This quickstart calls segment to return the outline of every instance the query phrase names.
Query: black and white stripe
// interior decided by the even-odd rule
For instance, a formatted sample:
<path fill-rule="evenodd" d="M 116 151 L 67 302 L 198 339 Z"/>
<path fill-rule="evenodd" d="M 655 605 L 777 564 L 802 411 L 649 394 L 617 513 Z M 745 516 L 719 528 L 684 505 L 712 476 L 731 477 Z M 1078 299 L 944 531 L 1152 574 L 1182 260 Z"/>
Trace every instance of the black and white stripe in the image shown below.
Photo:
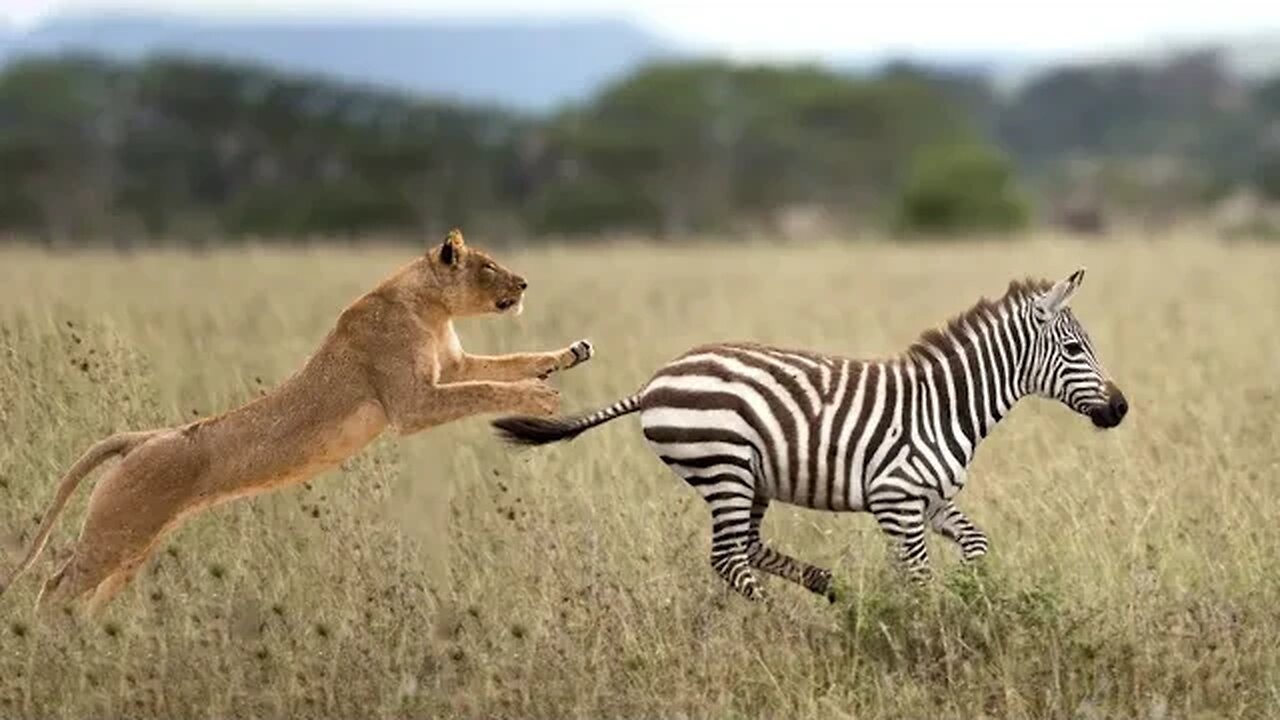
<path fill-rule="evenodd" d="M 928 574 L 926 526 L 958 544 L 966 561 L 987 553 L 989 540 L 953 503 L 979 443 L 1020 398 L 1032 394 L 1056 398 L 1105 428 L 1117 425 L 1127 410 L 1122 394 L 1105 377 L 1087 337 L 1066 304 L 1083 277 L 1081 270 L 1059 284 L 1016 282 L 999 302 L 982 301 L 939 331 L 928 332 L 901 357 L 880 361 L 859 360 L 750 343 L 723 343 L 698 347 L 662 367 L 638 394 L 590 415 L 567 419 L 503 418 L 493 423 L 510 439 L 532 445 L 565 439 L 624 414 L 639 411 L 642 430 L 653 451 L 707 501 L 712 515 L 712 566 L 730 585 L 750 599 L 763 596 L 751 568 L 774 574 L 831 597 L 831 573 L 771 548 L 761 538 L 760 525 L 771 500 L 829 511 L 870 511 L 884 532 L 898 540 L 904 562 L 917 580 Z"/>

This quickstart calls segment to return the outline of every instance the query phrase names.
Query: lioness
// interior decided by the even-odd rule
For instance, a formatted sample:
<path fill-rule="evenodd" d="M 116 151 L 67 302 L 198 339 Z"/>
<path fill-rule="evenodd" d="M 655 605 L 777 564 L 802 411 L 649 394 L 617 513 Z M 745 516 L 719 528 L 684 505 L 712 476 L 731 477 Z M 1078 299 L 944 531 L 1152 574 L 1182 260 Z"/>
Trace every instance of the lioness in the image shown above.
<path fill-rule="evenodd" d="M 454 318 L 492 313 L 520 314 L 527 282 L 480 250 L 466 248 L 461 232 L 454 229 L 440 245 L 408 263 L 345 309 L 320 347 L 299 370 L 270 393 L 232 411 L 174 428 L 116 434 L 95 444 L 72 466 L 60 485 L 26 558 L 0 588 L 0 593 L 37 559 L 57 518 L 82 478 L 114 454 L 124 458 L 94 488 L 81 532 L 70 559 L 44 584 L 36 603 L 40 610 L 79 601 L 94 590 L 85 610 L 93 617 L 129 582 L 166 533 L 196 513 L 214 505 L 304 481 L 353 456 L 389 426 L 402 436 L 475 414 L 501 412 L 553 415 L 558 406 L 558 391 L 544 381 L 551 373 L 571 368 L 591 358 L 593 347 L 584 339 L 560 351 L 493 356 L 470 355 L 463 350 L 452 323 Z"/>

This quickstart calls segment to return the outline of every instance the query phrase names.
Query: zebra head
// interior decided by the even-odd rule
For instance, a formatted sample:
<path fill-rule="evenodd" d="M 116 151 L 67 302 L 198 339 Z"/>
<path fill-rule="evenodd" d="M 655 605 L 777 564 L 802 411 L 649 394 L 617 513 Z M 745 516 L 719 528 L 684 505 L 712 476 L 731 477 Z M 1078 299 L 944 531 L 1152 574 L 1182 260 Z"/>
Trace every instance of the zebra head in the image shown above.
<path fill-rule="evenodd" d="M 1096 427 L 1111 428 L 1119 425 L 1128 411 L 1128 405 L 1123 393 L 1109 377 L 1098 359 L 1089 336 L 1068 305 L 1083 279 L 1085 270 L 1081 268 L 1036 297 L 1033 304 L 1033 327 L 1027 372 L 1029 391 L 1044 397 L 1058 400 L 1076 412 L 1089 417 Z"/>

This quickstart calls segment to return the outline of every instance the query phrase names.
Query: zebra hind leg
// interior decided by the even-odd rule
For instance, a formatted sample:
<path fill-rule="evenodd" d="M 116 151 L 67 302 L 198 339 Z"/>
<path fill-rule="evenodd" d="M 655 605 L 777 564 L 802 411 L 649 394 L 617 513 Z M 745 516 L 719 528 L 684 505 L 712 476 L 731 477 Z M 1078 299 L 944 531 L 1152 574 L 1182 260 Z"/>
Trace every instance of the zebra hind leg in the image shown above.
<path fill-rule="evenodd" d="M 753 575 L 745 553 L 740 549 L 727 552 L 718 552 L 713 548 L 710 561 L 713 568 L 730 586 L 735 591 L 752 601 L 762 601 L 766 599 L 766 595 Z"/>
<path fill-rule="evenodd" d="M 986 555 L 989 549 L 989 542 L 985 533 L 973 524 L 971 520 L 951 501 L 947 501 L 934 512 L 930 519 L 930 524 L 934 531 L 955 543 L 960 547 L 965 563 L 974 561 Z"/>
<path fill-rule="evenodd" d="M 732 589 L 752 601 L 764 601 L 766 596 L 752 573 L 747 554 L 741 540 L 731 537 L 741 533 L 730 526 L 725 526 L 716 522 L 713 532 L 710 559 L 711 566 L 729 585 Z"/>
<path fill-rule="evenodd" d="M 748 553 L 748 542 L 750 534 L 750 498 L 736 492 L 715 492 L 704 495 L 711 509 L 713 523 L 710 559 L 713 569 L 736 591 L 751 601 L 761 601 L 765 599 L 765 594 L 752 573 Z"/>
<path fill-rule="evenodd" d="M 762 601 L 767 598 L 752 572 L 748 557 L 748 548 L 751 531 L 750 518 L 756 487 L 748 451 L 732 443 L 717 442 L 716 453 L 685 437 L 678 443 L 657 441 L 651 430 L 646 429 L 646 436 L 658 456 L 677 475 L 694 488 L 709 506 L 712 522 L 710 562 L 713 569 L 738 593 L 750 600 Z"/>
<path fill-rule="evenodd" d="M 871 501 L 869 508 L 883 532 L 897 541 L 899 552 L 899 558 L 912 582 L 918 585 L 924 585 L 932 575 L 925 537 L 926 532 L 925 501 L 917 497 L 887 501 Z"/>
<path fill-rule="evenodd" d="M 831 602 L 836 601 L 831 571 L 810 564 L 769 547 L 761 537 L 760 530 L 763 517 L 769 506 L 769 499 L 757 496 L 752 504 L 750 520 L 750 533 L 747 551 L 748 561 L 752 567 L 788 580 L 816 594 L 824 596 Z"/>

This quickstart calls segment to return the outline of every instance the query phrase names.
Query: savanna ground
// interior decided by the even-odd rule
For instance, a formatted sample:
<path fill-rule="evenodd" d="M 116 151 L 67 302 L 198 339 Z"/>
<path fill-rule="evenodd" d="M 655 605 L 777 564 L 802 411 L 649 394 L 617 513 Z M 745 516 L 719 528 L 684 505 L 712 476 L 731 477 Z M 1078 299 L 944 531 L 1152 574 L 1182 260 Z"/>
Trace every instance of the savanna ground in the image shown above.
<path fill-rule="evenodd" d="M 387 436 L 344 466 L 306 485 L 215 509 L 179 530 L 101 620 L 72 634 L 45 628 L 30 613 L 36 591 L 78 529 L 89 485 L 83 486 L 40 564 L 0 600 L 0 717 L 329 717 L 1254 718 L 1280 713 L 1280 590 L 1275 490 L 1280 479 L 1280 248 L 1222 245 L 1192 237 L 1153 242 L 1121 238 L 1087 244 L 1043 236 L 1024 242 L 901 247 L 873 243 L 744 248 L 625 245 L 497 253 L 533 283 L 523 317 L 466 320 L 459 331 L 474 352 L 559 347 L 584 335 L 596 342 L 597 359 L 557 379 L 568 411 L 601 405 L 635 389 L 660 364 L 698 341 L 748 339 L 885 356 L 983 295 L 999 296 L 1012 276 L 1062 277 L 1082 263 L 1090 269 L 1074 306 L 1134 408 L 1122 428 L 1107 434 L 1048 400 L 1025 400 L 981 448 L 960 503 L 991 536 L 994 551 L 976 572 L 960 567 L 953 547 L 931 537 L 938 578 L 924 593 L 904 587 L 870 515 L 831 515 L 775 505 L 765 523 L 765 535 L 794 554 L 834 568 L 848 596 L 834 605 L 771 577 L 772 607 L 753 606 L 730 594 L 708 566 L 709 520 L 705 505 L 648 452 L 632 416 L 561 446 L 511 452 L 478 417 L 402 441 Z M 405 249 L 239 250 L 196 255 L 0 252 L 0 506 L 6 568 L 17 559 L 63 472 L 90 443 L 112 431 L 169 425 L 242 402 L 287 376 L 316 346 L 341 308 L 409 256 Z"/>

